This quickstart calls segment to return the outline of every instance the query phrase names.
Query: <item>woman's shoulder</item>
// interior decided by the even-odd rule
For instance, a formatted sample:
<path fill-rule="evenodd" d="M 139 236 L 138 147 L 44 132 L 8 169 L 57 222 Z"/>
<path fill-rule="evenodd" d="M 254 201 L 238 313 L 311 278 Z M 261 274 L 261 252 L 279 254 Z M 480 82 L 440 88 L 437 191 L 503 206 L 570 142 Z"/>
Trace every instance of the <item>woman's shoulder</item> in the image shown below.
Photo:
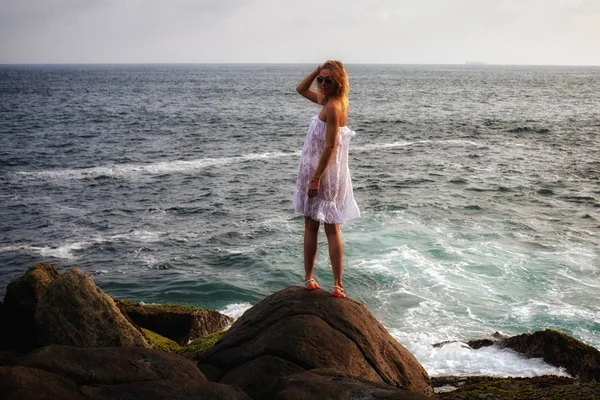
<path fill-rule="evenodd" d="M 324 109 L 327 111 L 333 111 L 337 113 L 340 112 L 344 112 L 344 108 L 342 103 L 340 99 L 334 98 L 335 99 L 331 99 L 324 105 Z"/>
<path fill-rule="evenodd" d="M 339 126 L 344 126 L 346 122 L 347 118 L 347 111 L 344 107 L 342 102 L 338 99 L 333 99 L 328 101 L 324 108 L 324 113 L 327 120 L 331 118 L 340 122 Z"/>
<path fill-rule="evenodd" d="M 344 106 L 342 102 L 338 99 L 332 99 L 323 107 L 325 115 L 343 119 L 346 119 L 347 111 Z"/>

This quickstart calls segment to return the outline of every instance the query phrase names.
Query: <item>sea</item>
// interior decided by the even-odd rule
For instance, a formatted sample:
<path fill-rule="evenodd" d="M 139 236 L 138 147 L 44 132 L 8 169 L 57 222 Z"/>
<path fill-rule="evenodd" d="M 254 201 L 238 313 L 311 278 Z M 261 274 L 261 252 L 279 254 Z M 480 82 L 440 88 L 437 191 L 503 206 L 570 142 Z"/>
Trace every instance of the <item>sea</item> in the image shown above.
<path fill-rule="evenodd" d="M 341 226 L 344 246 L 344 282 L 348 296 L 365 304 L 385 328 L 420 361 L 431 376 L 457 375 L 531 376 L 567 373 L 563 370 L 494 346 L 474 351 L 463 343 L 494 334 L 514 335 L 548 328 L 557 329 L 600 349 L 600 67 L 459 65 L 348 65 L 351 88 L 348 126 L 357 133 L 350 145 L 350 164 L 355 196 L 363 217 Z M 51 263 L 61 271 L 76 267 L 87 273 L 109 296 L 152 304 L 172 303 L 213 308 L 236 318 L 271 293 L 303 282 L 303 216 L 293 212 L 291 205 L 299 157 L 310 120 L 320 109 L 296 93 L 295 87 L 316 65 L 300 64 L 112 65 L 0 65 L 0 297 L 4 296 L 6 284 L 37 262 Z M 333 283 L 326 238 L 321 229 L 315 277 L 329 291 Z M 439 348 L 434 343 L 452 342 Z"/>

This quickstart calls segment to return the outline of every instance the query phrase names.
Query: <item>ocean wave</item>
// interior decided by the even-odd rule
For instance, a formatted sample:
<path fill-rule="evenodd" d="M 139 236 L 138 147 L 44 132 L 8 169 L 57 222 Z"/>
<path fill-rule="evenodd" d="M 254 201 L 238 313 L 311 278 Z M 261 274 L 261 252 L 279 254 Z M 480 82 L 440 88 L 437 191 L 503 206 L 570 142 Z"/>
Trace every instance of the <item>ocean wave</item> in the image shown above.
<path fill-rule="evenodd" d="M 545 128 L 536 128 L 525 126 L 523 127 L 518 127 L 510 129 L 506 132 L 513 133 L 536 133 L 545 134 L 550 132 L 549 129 Z"/>
<path fill-rule="evenodd" d="M 81 250 L 89 246 L 89 242 L 75 242 L 57 246 L 44 246 L 22 245 L 15 245 L 0 247 L 0 252 L 21 252 L 38 254 L 44 257 L 58 258 L 72 260 L 77 259 L 73 251 Z"/>
<path fill-rule="evenodd" d="M 254 153 L 238 156 L 196 159 L 192 160 L 179 160 L 158 162 L 149 164 L 120 164 L 82 168 L 75 168 L 35 171 L 20 171 L 9 173 L 7 177 L 9 181 L 61 181 L 84 180 L 102 181 L 135 179 L 140 177 L 147 176 L 188 173 L 211 167 L 261 160 L 266 160 L 290 157 L 299 157 L 300 151 L 294 152 L 276 152 Z M 350 148 L 352 152 L 367 152 L 375 150 L 381 150 L 412 146 L 421 144 L 434 143 L 444 143 L 484 147 L 482 144 L 468 140 L 456 139 L 433 141 L 427 140 L 369 144 Z"/>
<path fill-rule="evenodd" d="M 236 320 L 241 317 L 244 313 L 246 311 L 252 307 L 252 305 L 248 303 L 233 303 L 235 304 L 230 304 L 228 305 L 224 308 L 218 311 Z"/>
<path fill-rule="evenodd" d="M 45 246 L 41 245 L 11 245 L 0 247 L 0 252 L 22 252 L 41 255 L 39 256 L 70 260 L 77 260 L 76 252 L 86 249 L 96 244 L 109 242 L 120 241 L 153 242 L 161 240 L 162 232 L 155 232 L 144 230 L 136 230 L 126 233 L 103 236 L 92 237 L 84 241 L 67 242 L 62 244 Z"/>
<path fill-rule="evenodd" d="M 351 152 L 355 151 L 362 152 L 366 152 L 374 150 L 382 150 L 396 148 L 407 147 L 425 144 L 445 144 L 474 147 L 479 148 L 487 148 L 487 145 L 470 140 L 460 139 L 450 139 L 446 140 L 430 140 L 408 141 L 399 141 L 388 143 L 376 143 L 353 147 L 351 148 Z"/>
<path fill-rule="evenodd" d="M 265 153 L 255 153 L 239 156 L 215 158 L 205 158 L 193 160 L 188 160 L 168 161 L 149 164 L 122 164 L 84 168 L 66 169 L 38 171 L 33 172 L 27 171 L 14 172 L 10 175 L 13 179 L 20 180 L 55 180 L 60 181 L 92 179 L 94 180 L 117 179 L 130 179 L 147 175 L 161 175 L 175 173 L 186 173 L 204 169 L 210 167 L 250 161 L 273 159 L 292 156 L 299 156 L 299 152 L 290 153 L 286 152 L 269 152 Z"/>
<path fill-rule="evenodd" d="M 563 369 L 554 367 L 545 363 L 541 358 L 534 358 L 528 359 L 509 349 L 501 349 L 495 346 L 486 347 L 476 350 L 471 349 L 468 345 L 458 342 L 446 344 L 440 348 L 424 345 L 411 349 L 416 358 L 420 360 L 424 367 L 431 376 L 443 376 L 447 375 L 462 376 L 482 375 L 504 377 L 530 377 L 547 375 L 570 376 Z"/>
<path fill-rule="evenodd" d="M 350 152 L 356 151 L 361 152 L 384 149 L 393 148 L 413 146 L 413 145 L 421 143 L 428 143 L 431 141 L 425 140 L 421 141 L 409 142 L 399 142 L 385 143 L 369 144 L 360 146 L 352 147 Z"/>

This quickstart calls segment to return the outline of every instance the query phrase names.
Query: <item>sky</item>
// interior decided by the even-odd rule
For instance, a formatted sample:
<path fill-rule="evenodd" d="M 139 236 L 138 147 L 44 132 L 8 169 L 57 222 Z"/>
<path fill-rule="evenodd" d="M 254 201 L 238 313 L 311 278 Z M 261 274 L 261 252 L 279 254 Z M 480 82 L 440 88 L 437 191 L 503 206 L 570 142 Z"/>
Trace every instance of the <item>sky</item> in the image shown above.
<path fill-rule="evenodd" d="M 231 0 L 0 0 L 0 63 L 321 63 L 327 59 L 338 59 L 347 63 L 421 64 L 462 64 L 470 60 L 492 64 L 545 65 L 600 65 L 600 0 Z"/>

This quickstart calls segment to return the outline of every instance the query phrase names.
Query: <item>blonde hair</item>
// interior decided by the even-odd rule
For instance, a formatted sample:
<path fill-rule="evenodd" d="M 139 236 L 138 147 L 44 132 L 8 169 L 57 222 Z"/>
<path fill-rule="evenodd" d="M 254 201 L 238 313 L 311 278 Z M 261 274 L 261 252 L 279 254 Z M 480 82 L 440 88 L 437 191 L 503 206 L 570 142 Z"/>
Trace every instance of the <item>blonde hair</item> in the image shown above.
<path fill-rule="evenodd" d="M 340 100 L 344 109 L 347 110 L 349 106 L 348 94 L 350 89 L 348 76 L 345 69 L 343 65 L 340 61 L 332 60 L 328 60 L 322 65 L 321 70 L 325 69 L 330 70 L 331 78 L 335 83 L 336 92 L 335 96 Z M 322 97 L 323 103 L 328 99 L 324 96 Z"/>

